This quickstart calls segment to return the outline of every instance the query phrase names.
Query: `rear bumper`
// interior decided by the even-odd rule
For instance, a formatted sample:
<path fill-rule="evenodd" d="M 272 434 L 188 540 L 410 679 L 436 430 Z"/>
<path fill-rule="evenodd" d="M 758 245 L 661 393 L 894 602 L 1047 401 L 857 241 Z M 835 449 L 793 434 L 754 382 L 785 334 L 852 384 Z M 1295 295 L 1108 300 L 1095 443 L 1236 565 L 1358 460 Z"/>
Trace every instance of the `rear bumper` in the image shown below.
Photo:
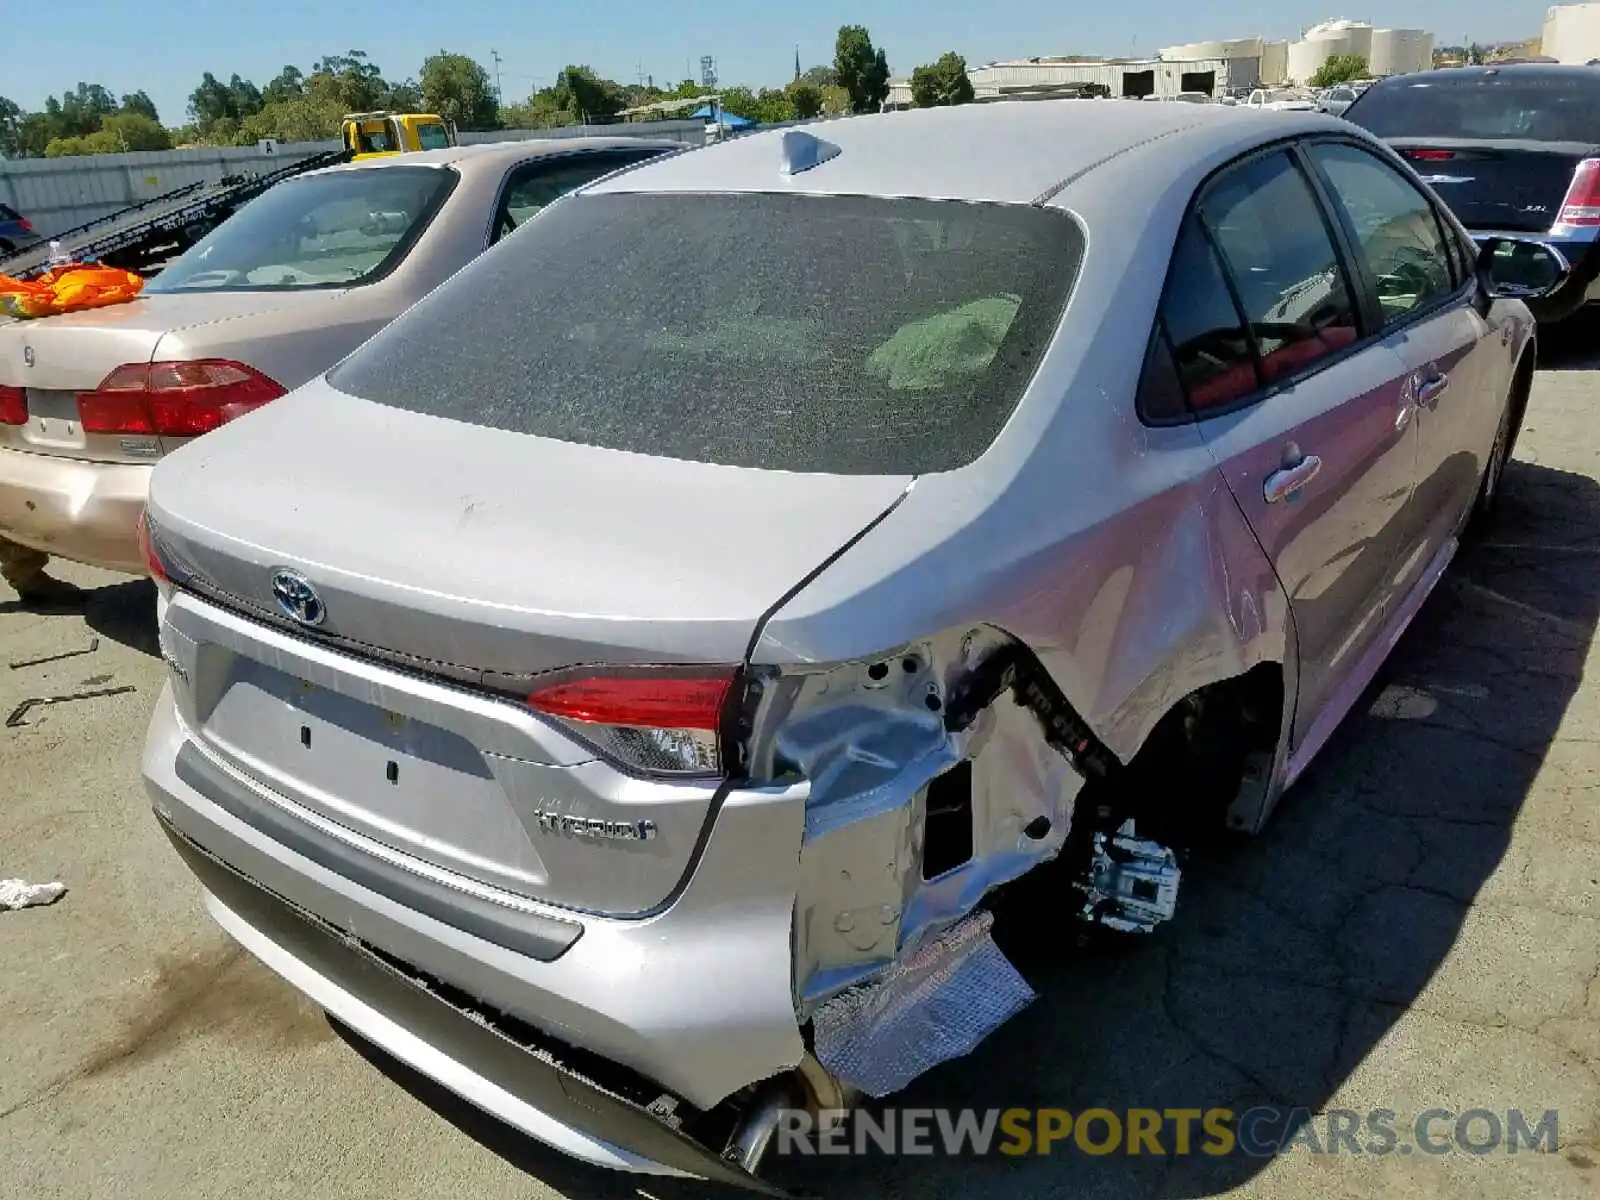
<path fill-rule="evenodd" d="M 164 822 L 173 845 L 204 887 L 207 908 L 223 929 L 264 964 L 356 1033 L 482 1110 L 554 1148 L 592 1165 L 635 1173 L 712 1179 L 779 1196 L 782 1192 L 760 1182 L 632 1103 L 555 1061 L 535 1054 L 500 1030 L 474 1020 L 377 955 L 353 950 L 348 938 L 248 881 Z"/>
<path fill-rule="evenodd" d="M 12 541 L 77 562 L 138 575 L 146 574 L 137 536 L 137 524 L 144 507 L 154 465 L 94 463 L 6 449 L 0 451 L 0 534 Z"/>
<path fill-rule="evenodd" d="M 734 795 L 724 805 L 692 879 L 671 908 L 641 920 L 604 919 L 547 908 L 529 915 L 535 923 L 582 924 L 576 939 L 544 951 L 508 947 L 492 931 L 440 920 L 299 852 L 236 815 L 242 803 L 293 811 L 226 769 L 202 776 L 180 769 L 180 759 L 206 753 L 187 734 L 168 689 L 158 703 L 145 749 L 144 776 L 157 815 L 206 889 L 214 915 L 251 953 L 379 1047 L 506 1123 L 583 1160 L 618 1169 L 688 1174 L 753 1185 L 750 1177 L 644 1110 L 663 1091 L 704 1112 L 736 1090 L 792 1069 L 804 1055 L 791 994 L 791 933 L 800 805 L 778 796 Z M 513 1043 L 428 988 L 430 979 L 549 1043 Z M 555 1061 L 568 1052 L 581 1064 L 582 1077 Z M 200 789 L 232 791 L 220 805 Z"/>

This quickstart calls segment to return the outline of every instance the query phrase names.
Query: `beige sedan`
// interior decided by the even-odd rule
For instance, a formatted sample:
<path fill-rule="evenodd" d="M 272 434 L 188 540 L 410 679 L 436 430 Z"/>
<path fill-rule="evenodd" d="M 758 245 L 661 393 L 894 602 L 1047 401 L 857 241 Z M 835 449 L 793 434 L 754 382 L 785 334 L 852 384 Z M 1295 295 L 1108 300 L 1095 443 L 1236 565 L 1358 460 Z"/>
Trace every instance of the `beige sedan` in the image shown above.
<path fill-rule="evenodd" d="M 672 142 L 633 138 L 583 138 L 458 147 L 338 166 L 289 179 L 250 203 L 152 279 L 139 299 L 117 307 L 0 325 L 0 572 L 24 598 L 51 590 L 42 568 L 51 555 L 120 571 L 145 573 L 136 531 L 153 465 L 167 452 L 321 374 L 427 292 L 556 197 L 602 175 L 682 148 Z"/>

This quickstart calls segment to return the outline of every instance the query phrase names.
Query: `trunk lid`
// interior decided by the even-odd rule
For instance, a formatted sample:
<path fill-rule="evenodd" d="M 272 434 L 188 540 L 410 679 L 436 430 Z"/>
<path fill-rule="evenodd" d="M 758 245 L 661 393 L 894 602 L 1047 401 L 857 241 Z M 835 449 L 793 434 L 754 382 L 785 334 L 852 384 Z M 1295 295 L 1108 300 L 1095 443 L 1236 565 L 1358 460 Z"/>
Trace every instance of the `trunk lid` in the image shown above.
<path fill-rule="evenodd" d="M 25 388 L 30 421 L 24 426 L 0 426 L 0 448 L 99 462 L 150 462 L 172 447 L 158 437 L 84 433 L 79 422 L 77 394 L 95 389 L 118 366 L 153 361 L 166 334 L 219 322 L 242 320 L 276 312 L 301 299 L 293 294 L 228 292 L 199 294 L 146 294 L 126 304 L 26 321 L 0 323 L 0 383 Z"/>
<path fill-rule="evenodd" d="M 909 477 L 803 475 L 710 465 L 599 449 L 397 410 L 342 394 L 320 379 L 171 455 L 154 473 L 149 511 L 165 556 L 223 607 L 179 595 L 162 633 L 184 719 L 213 754 L 266 789 L 340 828 L 484 886 L 572 908 L 616 914 L 644 912 L 668 897 L 691 861 L 718 784 L 640 779 L 604 764 L 597 752 L 513 698 L 533 674 L 583 664 L 739 663 L 766 610 L 904 494 Z M 314 633 L 294 628 L 276 609 L 271 578 L 280 567 L 299 571 L 320 594 L 326 618 Z M 608 830 L 650 827 L 648 839 L 579 836 L 544 819 L 552 814 L 607 823 Z"/>
<path fill-rule="evenodd" d="M 1389 144 L 1399 152 L 1450 207 L 1459 219 L 1471 229 L 1516 232 L 1545 232 L 1555 223 L 1578 163 L 1598 152 L 1591 143 L 1435 138 L 1388 138 Z"/>

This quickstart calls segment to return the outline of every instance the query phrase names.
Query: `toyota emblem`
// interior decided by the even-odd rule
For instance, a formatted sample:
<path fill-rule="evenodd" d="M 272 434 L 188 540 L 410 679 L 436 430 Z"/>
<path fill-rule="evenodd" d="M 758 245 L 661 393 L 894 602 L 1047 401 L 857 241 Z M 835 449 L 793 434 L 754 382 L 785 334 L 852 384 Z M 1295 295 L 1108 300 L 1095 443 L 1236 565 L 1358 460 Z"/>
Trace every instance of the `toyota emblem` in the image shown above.
<path fill-rule="evenodd" d="M 322 599 L 308 580 L 298 572 L 287 569 L 279 569 L 273 573 L 271 580 L 271 592 L 281 611 L 302 625 L 315 627 L 321 625 L 325 618 L 326 612 Z"/>

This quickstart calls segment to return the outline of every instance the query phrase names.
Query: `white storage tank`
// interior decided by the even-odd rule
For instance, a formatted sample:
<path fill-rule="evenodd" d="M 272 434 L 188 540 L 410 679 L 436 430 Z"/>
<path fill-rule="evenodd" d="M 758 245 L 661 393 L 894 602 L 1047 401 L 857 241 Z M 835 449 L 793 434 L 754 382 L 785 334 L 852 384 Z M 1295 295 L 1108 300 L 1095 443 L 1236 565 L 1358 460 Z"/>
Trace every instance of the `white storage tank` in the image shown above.
<path fill-rule="evenodd" d="M 1434 41 L 1432 33 L 1415 29 L 1379 29 L 1372 32 L 1369 60 L 1369 73 L 1375 77 L 1404 74 L 1431 69 Z"/>
<path fill-rule="evenodd" d="M 1372 48 L 1372 27 L 1364 23 L 1341 19 L 1322 23 L 1307 30 L 1301 40 L 1290 44 L 1288 52 L 1288 75 L 1295 83 L 1304 86 L 1329 59 L 1341 55 L 1357 55 L 1370 60 Z"/>
<path fill-rule="evenodd" d="M 1158 57 L 1164 61 L 1230 60 L 1261 58 L 1263 43 L 1260 37 L 1227 40 L 1200 42 L 1165 48 L 1158 51 Z"/>
<path fill-rule="evenodd" d="M 1600 3 L 1577 3 L 1551 7 L 1547 12 L 1542 37 L 1541 54 L 1565 64 L 1582 65 L 1600 57 Z"/>
<path fill-rule="evenodd" d="M 1289 77 L 1288 68 L 1289 42 L 1281 41 L 1264 42 L 1259 70 L 1260 83 L 1267 85 L 1283 84 Z"/>

